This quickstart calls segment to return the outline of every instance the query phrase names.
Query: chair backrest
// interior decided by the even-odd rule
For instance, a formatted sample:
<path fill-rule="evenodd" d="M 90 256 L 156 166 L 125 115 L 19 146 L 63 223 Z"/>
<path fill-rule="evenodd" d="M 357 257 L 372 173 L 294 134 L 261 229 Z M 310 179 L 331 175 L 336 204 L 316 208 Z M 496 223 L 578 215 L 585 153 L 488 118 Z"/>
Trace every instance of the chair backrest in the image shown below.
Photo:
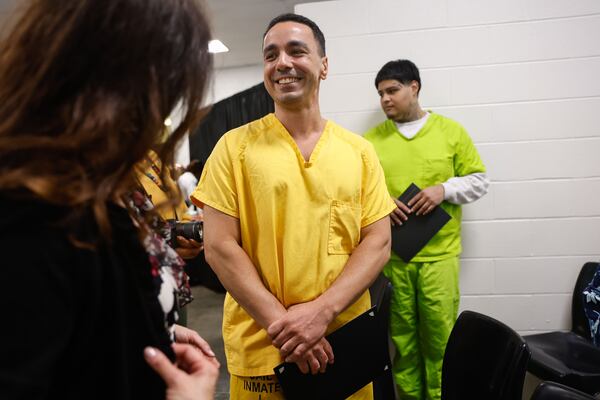
<path fill-rule="evenodd" d="M 595 399 L 592 396 L 561 384 L 546 381 L 541 383 L 536 389 L 532 395 L 531 400 L 584 400 Z"/>
<path fill-rule="evenodd" d="M 392 289 L 392 286 L 389 280 L 381 273 L 372 284 L 369 289 L 371 300 L 371 306 L 377 306 L 377 311 L 383 316 L 387 316 L 389 321 L 389 313 Z"/>
<path fill-rule="evenodd" d="M 446 400 L 471 399 L 502 400 L 521 400 L 523 385 L 530 353 L 526 343 L 514 330 L 502 323 L 488 316 L 471 311 L 464 311 L 460 315 L 452 331 L 447 345 L 443 362 L 442 375 L 442 398 Z"/>
<path fill-rule="evenodd" d="M 580 271 L 574 288 L 572 302 L 572 331 L 578 335 L 583 337 L 587 340 L 591 340 L 591 337 L 589 323 L 584 311 L 583 297 L 582 293 L 585 288 L 591 281 L 599 265 L 599 262 L 587 262 L 582 267 Z"/>
<path fill-rule="evenodd" d="M 381 343 L 387 345 L 388 341 L 390 306 L 392 292 L 393 288 L 389 280 L 381 273 L 369 289 L 371 298 L 371 306 L 377 306 L 377 315 L 379 319 L 379 323 L 381 334 L 380 339 Z M 395 397 L 395 385 L 392 373 L 391 368 L 373 382 L 373 390 L 374 400 L 393 400 Z M 389 364 L 391 365 L 391 360 Z"/>

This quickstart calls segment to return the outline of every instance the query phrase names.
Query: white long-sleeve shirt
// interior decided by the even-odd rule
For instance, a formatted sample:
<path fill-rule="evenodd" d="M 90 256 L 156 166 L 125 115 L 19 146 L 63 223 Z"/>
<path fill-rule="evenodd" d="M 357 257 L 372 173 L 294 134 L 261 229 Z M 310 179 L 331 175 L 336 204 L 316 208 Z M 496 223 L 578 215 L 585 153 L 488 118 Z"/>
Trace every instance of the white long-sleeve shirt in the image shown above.
<path fill-rule="evenodd" d="M 460 177 L 454 177 L 449 179 L 443 183 L 445 193 L 444 196 L 444 200 L 454 204 L 466 204 L 479 199 L 488 192 L 490 181 L 485 173 L 475 173 Z"/>

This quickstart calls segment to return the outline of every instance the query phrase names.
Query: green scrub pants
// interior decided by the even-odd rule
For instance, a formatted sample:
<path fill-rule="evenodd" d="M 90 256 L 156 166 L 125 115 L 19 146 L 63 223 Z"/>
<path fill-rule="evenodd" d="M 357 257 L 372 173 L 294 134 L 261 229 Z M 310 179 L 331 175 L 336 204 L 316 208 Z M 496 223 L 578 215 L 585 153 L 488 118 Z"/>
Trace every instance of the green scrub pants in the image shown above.
<path fill-rule="evenodd" d="M 459 289 L 459 257 L 450 258 L 433 262 L 414 262 L 408 263 L 392 260 L 385 266 L 384 273 L 394 286 L 391 302 L 390 329 L 391 337 L 396 349 L 393 366 L 393 371 L 400 399 L 441 399 L 441 376 L 443 357 L 448 338 L 456 320 L 460 298 Z"/>

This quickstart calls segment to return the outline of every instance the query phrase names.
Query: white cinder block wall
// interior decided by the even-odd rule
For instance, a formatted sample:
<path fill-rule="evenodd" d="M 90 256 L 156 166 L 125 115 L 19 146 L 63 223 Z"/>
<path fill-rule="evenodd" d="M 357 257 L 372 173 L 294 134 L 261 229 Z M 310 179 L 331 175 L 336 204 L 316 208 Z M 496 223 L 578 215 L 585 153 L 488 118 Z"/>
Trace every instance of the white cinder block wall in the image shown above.
<path fill-rule="evenodd" d="M 600 260 L 600 24 L 600 0 L 341 0 L 297 5 L 296 12 L 316 20 L 326 35 L 330 69 L 329 78 L 322 84 L 321 105 L 325 116 L 360 134 L 384 118 L 373 83 L 376 72 L 387 60 L 409 58 L 421 68 L 423 86 L 420 100 L 426 108 L 458 120 L 467 128 L 481 153 L 493 183 L 486 198 L 464 208 L 462 269 L 461 273 L 462 309 L 476 310 L 498 318 L 523 334 L 570 328 L 570 305 L 572 289 L 580 266 L 587 260 Z"/>

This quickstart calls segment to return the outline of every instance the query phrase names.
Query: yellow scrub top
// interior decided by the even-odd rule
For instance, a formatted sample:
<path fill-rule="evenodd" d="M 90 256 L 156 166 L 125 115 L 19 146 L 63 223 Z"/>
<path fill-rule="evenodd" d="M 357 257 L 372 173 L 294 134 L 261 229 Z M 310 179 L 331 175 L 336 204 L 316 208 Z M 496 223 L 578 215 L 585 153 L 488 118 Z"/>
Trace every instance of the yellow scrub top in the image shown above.
<path fill-rule="evenodd" d="M 387 191 L 382 170 L 372 145 L 362 138 L 329 121 L 313 151 L 309 161 L 305 161 L 292 137 L 273 113 L 229 132 L 221 138 L 207 161 L 198 186 L 190 198 L 198 205 L 205 204 L 240 220 L 241 245 L 254 264 L 265 286 L 287 308 L 295 304 L 311 301 L 327 290 L 342 271 L 354 248 L 358 245 L 362 228 L 388 215 L 395 207 Z M 282 361 L 279 352 L 272 344 L 266 333 L 228 293 L 224 307 L 223 333 L 229 371 L 238 376 L 272 375 L 274 367 Z M 368 290 L 330 325 L 328 333 L 368 309 L 370 305 Z"/>

